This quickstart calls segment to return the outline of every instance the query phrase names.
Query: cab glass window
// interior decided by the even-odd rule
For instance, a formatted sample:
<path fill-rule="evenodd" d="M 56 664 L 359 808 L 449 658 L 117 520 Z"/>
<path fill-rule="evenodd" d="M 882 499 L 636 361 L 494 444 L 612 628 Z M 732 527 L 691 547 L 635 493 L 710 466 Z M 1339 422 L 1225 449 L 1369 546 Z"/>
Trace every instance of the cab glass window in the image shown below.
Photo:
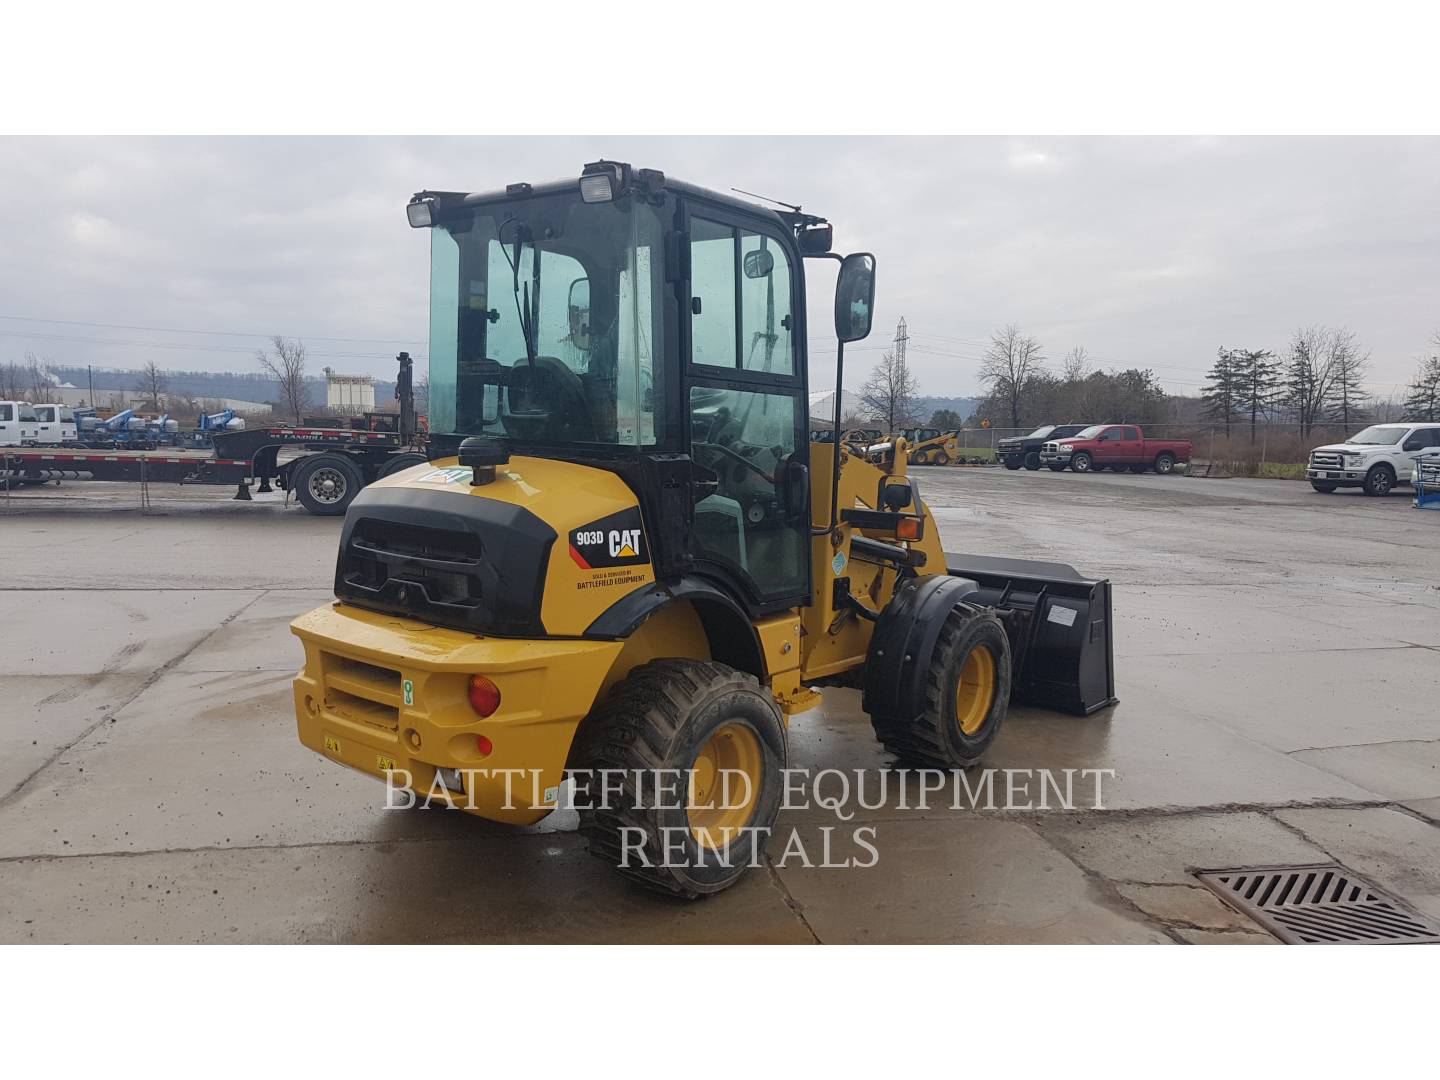
<path fill-rule="evenodd" d="M 735 232 L 733 228 L 696 217 L 691 224 L 691 298 L 692 363 L 729 368 L 736 368 L 736 278 L 737 274 Z"/>
<path fill-rule="evenodd" d="M 791 307 L 791 284 L 789 268 L 784 251 L 773 238 L 762 234 L 741 230 L 741 276 L 740 280 L 742 365 L 745 369 L 787 375 L 794 374 Z"/>
<path fill-rule="evenodd" d="M 691 222 L 692 364 L 785 375 L 795 375 L 791 268 L 780 242 L 773 236 L 696 217 Z"/>

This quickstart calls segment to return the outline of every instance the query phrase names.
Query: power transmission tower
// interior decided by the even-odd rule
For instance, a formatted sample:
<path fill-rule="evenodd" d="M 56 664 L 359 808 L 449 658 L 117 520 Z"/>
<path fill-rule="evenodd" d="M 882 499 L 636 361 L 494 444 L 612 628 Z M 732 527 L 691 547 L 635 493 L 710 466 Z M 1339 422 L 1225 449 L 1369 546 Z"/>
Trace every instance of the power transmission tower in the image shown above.
<path fill-rule="evenodd" d="M 907 325 L 905 319 L 901 316 L 897 328 L 894 353 L 897 366 L 903 369 L 906 365 L 906 344 L 909 339 Z"/>

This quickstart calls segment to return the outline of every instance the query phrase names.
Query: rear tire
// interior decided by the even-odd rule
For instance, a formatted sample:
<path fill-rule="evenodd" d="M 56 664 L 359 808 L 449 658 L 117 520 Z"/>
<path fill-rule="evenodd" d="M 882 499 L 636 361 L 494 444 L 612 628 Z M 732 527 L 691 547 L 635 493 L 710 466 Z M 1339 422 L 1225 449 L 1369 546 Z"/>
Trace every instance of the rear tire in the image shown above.
<path fill-rule="evenodd" d="M 881 744 L 904 763 L 930 768 L 950 769 L 967 767 L 978 761 L 998 733 L 1006 715 L 1011 684 L 1011 654 L 1005 631 L 992 610 L 962 604 L 950 613 L 938 639 L 926 676 L 924 711 L 918 720 L 872 716 L 872 725 Z"/>
<path fill-rule="evenodd" d="M 1370 469 L 1363 482 L 1362 489 L 1367 496 L 1375 496 L 1382 497 L 1388 495 L 1394 486 L 1396 481 L 1395 473 L 1389 465 L 1379 464 Z"/>
<path fill-rule="evenodd" d="M 1172 472 L 1176 463 L 1176 459 L 1174 455 L 1168 452 L 1162 452 L 1155 458 L 1154 465 L 1155 473 L 1163 475 L 1168 474 Z"/>
<path fill-rule="evenodd" d="M 326 453 L 307 458 L 294 470 L 293 481 L 298 500 L 310 512 L 319 516 L 342 516 L 364 483 L 360 471 L 350 459 L 342 455 Z"/>
<path fill-rule="evenodd" d="M 1070 468 L 1077 473 L 1084 473 L 1092 471 L 1094 467 L 1094 462 L 1092 456 L 1087 452 L 1082 451 L 1073 455 L 1070 464 Z"/>
<path fill-rule="evenodd" d="M 1003 461 L 1004 466 L 1007 470 L 1016 471 L 1020 470 L 1024 462 L 1020 459 L 1013 457 L 1006 457 Z"/>
<path fill-rule="evenodd" d="M 1027 471 L 1038 471 L 1041 466 L 1040 457 L 1038 451 L 1031 451 L 1026 454 L 1023 461 L 1024 467 Z"/>
<path fill-rule="evenodd" d="M 714 894 L 734 884 L 749 866 L 759 862 L 780 807 L 787 756 L 786 731 L 773 697 L 750 675 L 716 662 L 661 658 L 638 667 L 614 687 L 583 725 L 571 755 L 571 766 L 584 770 L 611 770 L 609 787 L 588 773 L 579 778 L 589 791 L 581 797 L 580 828 L 592 853 L 623 875 L 653 890 L 688 899 Z M 725 799 L 717 770 L 732 770 L 729 797 Z M 697 806 L 686 806 L 692 779 Z M 656 776 L 671 788 L 657 795 Z"/>
<path fill-rule="evenodd" d="M 420 465 L 426 464 L 428 460 L 425 455 L 415 452 L 408 452 L 391 456 L 380 468 L 377 475 L 377 479 L 386 477 L 394 473 Z"/>
<path fill-rule="evenodd" d="M 1338 488 L 1339 484 L 1311 481 L 1311 486 L 1316 492 L 1328 494 L 1334 493 Z"/>

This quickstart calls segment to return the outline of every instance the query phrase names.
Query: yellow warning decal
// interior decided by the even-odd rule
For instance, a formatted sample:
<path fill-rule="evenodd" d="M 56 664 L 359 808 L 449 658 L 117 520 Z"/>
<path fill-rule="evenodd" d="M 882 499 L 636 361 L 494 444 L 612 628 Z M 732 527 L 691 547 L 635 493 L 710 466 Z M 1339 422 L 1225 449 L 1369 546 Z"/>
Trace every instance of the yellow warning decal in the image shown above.
<path fill-rule="evenodd" d="M 380 771 L 385 772 L 395 771 L 396 764 L 393 758 L 387 757 L 383 755 L 377 755 L 377 766 Z"/>
<path fill-rule="evenodd" d="M 339 740 L 327 734 L 324 738 L 324 747 L 326 752 L 339 755 L 341 751 Z"/>

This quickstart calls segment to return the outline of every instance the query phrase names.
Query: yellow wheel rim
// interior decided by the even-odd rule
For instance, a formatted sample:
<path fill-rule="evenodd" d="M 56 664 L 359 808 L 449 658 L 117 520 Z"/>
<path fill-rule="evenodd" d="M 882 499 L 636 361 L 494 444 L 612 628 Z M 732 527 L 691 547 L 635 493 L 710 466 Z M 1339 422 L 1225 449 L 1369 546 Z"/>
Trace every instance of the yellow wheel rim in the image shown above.
<path fill-rule="evenodd" d="M 713 851 L 740 840 L 739 830 L 750 822 L 759 796 L 764 774 L 763 754 L 758 738 L 752 728 L 732 721 L 720 727 L 700 750 L 692 766 L 687 810 L 689 825 L 698 844 Z"/>
<path fill-rule="evenodd" d="M 966 735 L 975 735 L 982 727 L 993 703 L 996 683 L 996 665 L 993 655 L 986 645 L 977 645 L 966 658 L 961 670 L 956 692 L 956 713 L 961 731 Z"/>

